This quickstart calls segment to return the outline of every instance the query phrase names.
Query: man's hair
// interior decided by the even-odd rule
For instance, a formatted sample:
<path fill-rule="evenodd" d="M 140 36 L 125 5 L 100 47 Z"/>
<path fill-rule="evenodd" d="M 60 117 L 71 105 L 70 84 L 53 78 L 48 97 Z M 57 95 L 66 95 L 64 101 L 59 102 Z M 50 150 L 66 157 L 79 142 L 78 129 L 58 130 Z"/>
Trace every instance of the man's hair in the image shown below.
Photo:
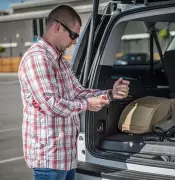
<path fill-rule="evenodd" d="M 69 27 L 73 27 L 77 21 L 80 25 L 81 27 L 82 23 L 82 22 L 80 17 L 76 11 L 71 7 L 67 5 L 61 5 L 57 7 L 51 11 L 48 17 L 47 23 L 48 25 L 53 23 L 56 22 L 55 19 L 59 21 Z"/>

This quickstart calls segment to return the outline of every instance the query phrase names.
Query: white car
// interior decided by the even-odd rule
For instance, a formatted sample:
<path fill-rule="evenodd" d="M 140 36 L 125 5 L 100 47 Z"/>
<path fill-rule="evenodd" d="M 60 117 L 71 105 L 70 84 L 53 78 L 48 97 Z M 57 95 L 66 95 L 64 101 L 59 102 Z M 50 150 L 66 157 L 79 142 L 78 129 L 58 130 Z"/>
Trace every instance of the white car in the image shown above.
<path fill-rule="evenodd" d="M 109 106 L 105 107 L 98 112 L 88 112 L 80 114 L 81 126 L 81 131 L 78 140 L 78 157 L 77 180 L 87 180 L 85 179 L 104 180 L 114 179 L 121 180 L 151 180 L 155 179 L 164 180 L 175 180 L 175 138 L 173 132 L 169 138 L 166 134 L 159 135 L 154 132 L 145 135 L 141 134 L 135 135 L 121 132 L 118 128 L 118 122 L 122 111 L 128 104 L 138 98 L 146 96 L 155 96 L 169 98 L 175 98 L 175 83 L 174 79 L 175 75 L 175 41 L 173 33 L 175 30 L 175 0 L 132 0 L 110 1 L 104 12 L 98 13 L 99 0 L 94 0 L 93 13 L 82 34 L 76 47 L 72 62 L 73 69 L 83 86 L 96 89 L 111 89 L 115 81 L 120 77 L 130 80 L 130 89 L 128 98 L 111 102 Z M 135 63 L 121 61 L 122 66 L 114 65 L 117 53 L 121 52 L 121 48 L 127 52 L 142 52 L 149 53 L 149 60 L 145 63 Z M 156 28 L 163 29 L 166 22 L 171 23 L 170 29 L 172 36 L 168 39 L 161 40 L 157 35 Z M 160 55 L 160 60 L 155 63 L 153 57 L 155 52 Z M 128 38 L 122 38 L 123 35 Z M 148 137 L 146 141 L 145 136 Z"/>

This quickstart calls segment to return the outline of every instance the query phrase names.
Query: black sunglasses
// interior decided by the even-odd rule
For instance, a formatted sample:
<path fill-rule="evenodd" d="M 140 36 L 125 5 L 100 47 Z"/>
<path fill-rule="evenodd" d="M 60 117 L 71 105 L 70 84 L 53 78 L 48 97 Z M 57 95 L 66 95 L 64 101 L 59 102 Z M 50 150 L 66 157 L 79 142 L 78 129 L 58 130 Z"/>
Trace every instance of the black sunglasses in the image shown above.
<path fill-rule="evenodd" d="M 79 35 L 71 30 L 65 25 L 61 22 L 55 19 L 55 21 L 61 24 L 69 33 L 69 37 L 73 40 L 77 39 L 79 36 Z"/>

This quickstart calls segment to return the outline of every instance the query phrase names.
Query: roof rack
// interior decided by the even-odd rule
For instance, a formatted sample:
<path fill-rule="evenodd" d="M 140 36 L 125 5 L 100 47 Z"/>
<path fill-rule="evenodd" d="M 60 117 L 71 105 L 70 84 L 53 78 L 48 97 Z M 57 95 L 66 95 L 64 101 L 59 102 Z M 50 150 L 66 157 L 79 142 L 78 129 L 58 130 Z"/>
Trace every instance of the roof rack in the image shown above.
<path fill-rule="evenodd" d="M 146 5 L 148 5 L 148 0 L 144 0 L 143 3 Z M 136 4 L 137 4 L 137 1 L 139 0 L 133 0 L 133 3 Z"/>
<path fill-rule="evenodd" d="M 173 0 L 121 0 L 120 2 L 123 4 L 143 4 L 148 5 L 150 3 L 158 2 L 162 2 L 165 1 L 163 2 L 171 1 Z"/>

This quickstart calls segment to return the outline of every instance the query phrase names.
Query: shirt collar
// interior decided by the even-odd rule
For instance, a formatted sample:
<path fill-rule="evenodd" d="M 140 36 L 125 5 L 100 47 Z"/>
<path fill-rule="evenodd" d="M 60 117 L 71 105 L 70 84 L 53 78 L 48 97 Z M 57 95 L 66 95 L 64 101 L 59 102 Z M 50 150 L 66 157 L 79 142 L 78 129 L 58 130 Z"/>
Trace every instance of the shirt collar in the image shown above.
<path fill-rule="evenodd" d="M 52 55 L 55 60 L 58 59 L 60 59 L 63 54 L 64 53 L 60 51 L 54 47 L 53 48 L 53 44 L 52 46 L 44 37 L 41 37 L 38 42 L 42 44 L 46 49 L 49 53 L 51 55 Z"/>

